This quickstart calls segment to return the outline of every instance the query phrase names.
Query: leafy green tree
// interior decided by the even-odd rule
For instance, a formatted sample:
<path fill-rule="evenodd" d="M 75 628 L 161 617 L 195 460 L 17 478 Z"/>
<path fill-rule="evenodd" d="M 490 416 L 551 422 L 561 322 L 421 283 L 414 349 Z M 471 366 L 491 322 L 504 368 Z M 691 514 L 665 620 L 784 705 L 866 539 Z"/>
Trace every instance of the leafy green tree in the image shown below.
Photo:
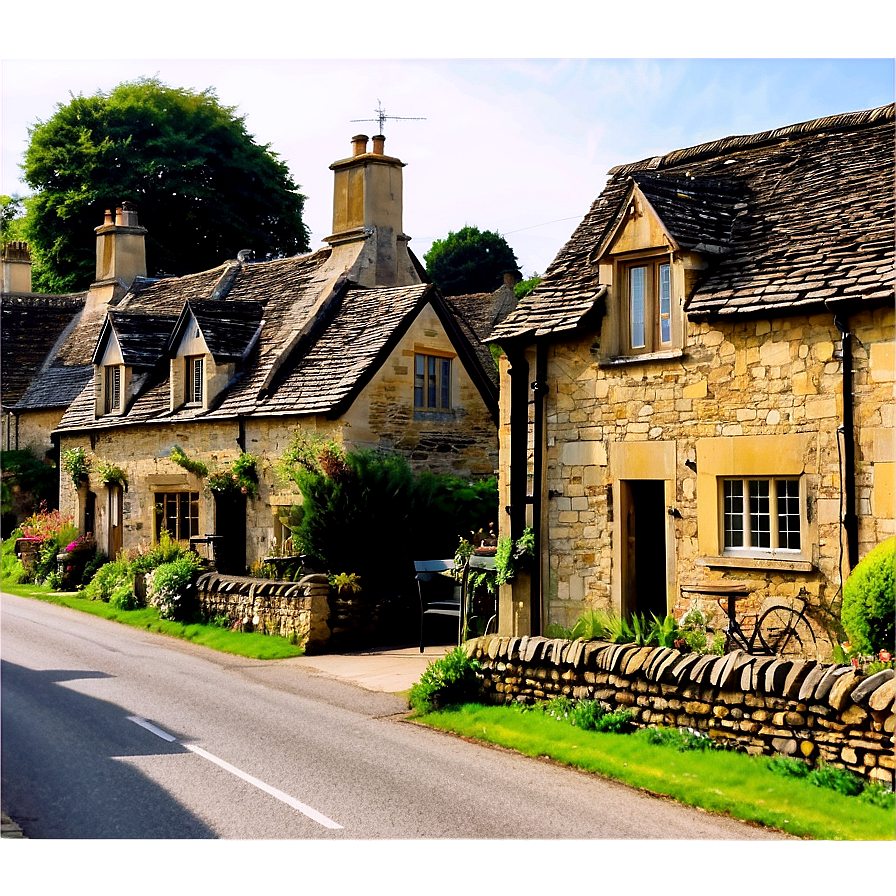
<path fill-rule="evenodd" d="M 129 200 L 136 205 L 141 225 L 147 227 L 147 272 L 180 275 L 213 267 L 244 249 L 253 249 L 258 260 L 295 254 L 309 249 L 308 231 L 302 219 L 304 201 L 286 166 L 268 146 L 256 143 L 233 107 L 221 105 L 211 87 L 201 92 L 169 87 L 153 77 L 122 83 L 109 92 L 74 96 L 47 120 L 33 125 L 24 159 L 25 181 L 37 192 L 29 208 L 27 235 L 33 251 L 42 260 L 42 275 L 35 288 L 56 292 L 83 288 L 93 280 L 95 265 L 94 229 L 102 223 L 104 211 Z"/>
<path fill-rule="evenodd" d="M 518 266 L 515 254 L 504 238 L 500 234 L 490 231 L 480 231 L 476 226 L 466 226 L 457 232 L 450 232 L 445 239 L 435 241 L 424 256 L 427 273 L 446 296 L 461 295 L 494 291 L 501 285 L 504 273 L 509 270 L 516 270 Z"/>

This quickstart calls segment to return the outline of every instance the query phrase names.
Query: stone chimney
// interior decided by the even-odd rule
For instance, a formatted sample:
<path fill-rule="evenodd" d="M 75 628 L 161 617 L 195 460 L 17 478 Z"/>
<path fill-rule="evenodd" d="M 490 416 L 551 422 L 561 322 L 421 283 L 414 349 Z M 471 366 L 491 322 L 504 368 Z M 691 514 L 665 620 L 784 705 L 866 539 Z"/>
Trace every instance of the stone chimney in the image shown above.
<path fill-rule="evenodd" d="M 146 276 L 145 240 L 146 229 L 139 225 L 136 208 L 131 202 L 124 202 L 115 211 L 114 217 L 111 210 L 106 210 L 103 224 L 95 229 L 97 235 L 96 256 L 96 284 L 122 281 L 129 287 L 137 276 Z"/>
<path fill-rule="evenodd" d="M 7 293 L 28 293 L 32 292 L 31 273 L 31 257 L 27 242 L 21 241 L 11 241 L 3 248 L 0 266 L 0 291 Z"/>
<path fill-rule="evenodd" d="M 373 151 L 368 151 L 368 135 L 356 135 L 352 140 L 352 157 L 331 164 L 334 175 L 333 233 L 324 240 L 332 246 L 331 264 L 342 267 L 350 277 L 365 286 L 395 286 L 419 283 L 420 278 L 408 252 L 409 237 L 403 232 L 402 211 L 402 170 L 405 164 L 398 159 L 384 154 L 385 136 L 373 136 Z"/>

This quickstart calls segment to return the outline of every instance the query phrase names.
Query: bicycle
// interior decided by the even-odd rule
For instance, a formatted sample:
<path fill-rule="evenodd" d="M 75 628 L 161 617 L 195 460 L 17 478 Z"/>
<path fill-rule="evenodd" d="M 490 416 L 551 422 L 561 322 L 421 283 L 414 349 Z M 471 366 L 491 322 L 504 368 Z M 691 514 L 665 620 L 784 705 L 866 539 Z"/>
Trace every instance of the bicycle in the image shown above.
<path fill-rule="evenodd" d="M 739 648 L 750 654 L 764 656 L 777 656 L 785 658 L 810 658 L 817 654 L 817 643 L 812 625 L 805 613 L 808 595 L 805 588 L 801 588 L 799 594 L 788 603 L 781 598 L 770 598 L 764 602 L 759 612 L 755 626 L 748 637 L 737 620 L 734 606 L 737 596 L 731 594 L 716 599 L 730 620 L 726 628 L 725 653 Z M 722 603 L 726 598 L 727 606 Z"/>

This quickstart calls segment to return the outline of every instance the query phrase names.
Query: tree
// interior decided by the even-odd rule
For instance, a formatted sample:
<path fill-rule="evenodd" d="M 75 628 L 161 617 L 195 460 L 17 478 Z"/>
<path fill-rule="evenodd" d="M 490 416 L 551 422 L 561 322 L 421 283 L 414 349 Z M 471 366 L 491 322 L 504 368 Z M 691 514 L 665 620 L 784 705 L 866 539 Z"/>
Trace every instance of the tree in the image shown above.
<path fill-rule="evenodd" d="M 200 92 L 168 87 L 153 77 L 122 83 L 108 93 L 74 96 L 46 121 L 34 124 L 24 159 L 25 180 L 37 192 L 29 207 L 27 230 L 32 250 L 42 261 L 43 274 L 36 288 L 59 292 L 86 287 L 93 280 L 95 265 L 94 229 L 102 223 L 104 212 L 127 200 L 136 204 L 140 222 L 148 231 L 146 242 L 148 273 L 180 275 L 214 267 L 244 249 L 253 249 L 258 260 L 295 254 L 309 249 L 308 231 L 302 219 L 304 201 L 286 166 L 268 146 L 256 143 L 233 107 L 222 106 L 211 88 Z"/>
<path fill-rule="evenodd" d="M 445 295 L 460 295 L 493 291 L 501 285 L 504 272 L 517 269 L 517 259 L 512 249 L 500 234 L 490 231 L 480 231 L 476 226 L 466 226 L 457 232 L 450 232 L 444 240 L 436 240 L 424 257 L 427 273 Z"/>

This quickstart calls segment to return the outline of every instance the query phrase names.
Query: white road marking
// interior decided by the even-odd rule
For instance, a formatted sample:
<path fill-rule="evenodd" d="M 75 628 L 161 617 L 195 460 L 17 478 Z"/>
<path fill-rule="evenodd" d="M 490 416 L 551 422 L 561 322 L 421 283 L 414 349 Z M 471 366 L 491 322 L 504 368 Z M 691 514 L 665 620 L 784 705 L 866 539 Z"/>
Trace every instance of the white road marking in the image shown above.
<path fill-rule="evenodd" d="M 342 829 L 343 826 L 335 822 L 311 807 L 304 804 L 285 793 L 246 773 L 219 758 L 196 746 L 186 743 L 181 743 L 185 748 L 215 764 L 234 775 L 290 806 L 325 827 L 332 829 Z M 167 742 L 177 742 L 176 738 L 141 717 L 129 716 L 129 720 L 134 722 Z"/>

